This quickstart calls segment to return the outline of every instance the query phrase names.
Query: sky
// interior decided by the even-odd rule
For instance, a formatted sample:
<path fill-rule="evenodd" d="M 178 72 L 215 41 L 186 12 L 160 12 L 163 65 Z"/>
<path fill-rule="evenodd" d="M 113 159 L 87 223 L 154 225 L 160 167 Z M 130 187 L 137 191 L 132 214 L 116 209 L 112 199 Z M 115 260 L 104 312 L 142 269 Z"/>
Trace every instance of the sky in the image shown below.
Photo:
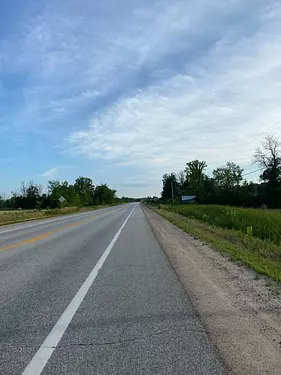
<path fill-rule="evenodd" d="M 20 182 L 32 180 L 45 186 L 50 179 L 74 181 L 77 176 L 89 176 L 96 184 L 107 182 L 110 187 L 117 189 L 117 194 L 136 197 L 160 194 L 162 174 L 183 170 L 187 162 L 194 159 L 206 160 L 209 173 L 229 160 L 241 164 L 246 174 L 258 168 L 251 163 L 254 151 L 268 132 L 281 138 L 281 0 L 117 0 L 10 0 L 0 2 L 0 165 L 1 171 L 0 192 L 8 194 L 20 186 Z M 246 177 L 257 179 L 257 173 Z"/>

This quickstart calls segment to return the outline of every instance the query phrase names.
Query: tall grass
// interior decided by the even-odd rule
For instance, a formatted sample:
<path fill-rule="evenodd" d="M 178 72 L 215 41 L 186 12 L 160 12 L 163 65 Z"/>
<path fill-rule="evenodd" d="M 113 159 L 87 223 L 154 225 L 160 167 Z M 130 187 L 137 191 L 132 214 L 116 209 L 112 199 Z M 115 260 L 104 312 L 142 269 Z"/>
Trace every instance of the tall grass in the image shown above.
<path fill-rule="evenodd" d="M 214 226 L 206 222 L 206 217 L 202 218 L 202 213 L 200 210 L 200 220 L 195 219 L 194 212 L 198 215 L 198 210 L 195 210 L 196 206 L 177 207 L 161 206 L 162 209 L 158 209 L 154 205 L 153 210 L 192 236 L 198 238 L 205 243 L 207 243 L 220 252 L 229 255 L 230 259 L 242 262 L 249 267 L 260 273 L 270 277 L 281 283 L 281 246 L 276 244 L 269 240 L 256 237 L 251 233 L 235 229 L 229 229 L 225 227 Z M 174 211 L 184 212 L 185 215 L 175 213 Z"/>
<path fill-rule="evenodd" d="M 39 210 L 5 211 L 0 211 L 0 225 L 4 225 L 9 224 L 26 221 L 40 219 L 48 217 L 64 215 L 71 214 L 76 212 L 94 210 L 108 206 L 94 206 L 92 207 L 81 208 L 77 207 L 69 207 L 44 210 Z"/>
<path fill-rule="evenodd" d="M 1 210 L 0 215 L 0 225 L 19 222 L 27 220 L 33 220 L 39 218 L 44 217 L 44 213 L 39 211 L 6 211 L 2 212 Z"/>
<path fill-rule="evenodd" d="M 189 218 L 193 218 L 207 223 L 214 226 L 229 229 L 234 229 L 263 240 L 267 240 L 277 245 L 281 245 L 281 213 L 278 211 L 232 207 L 227 206 L 211 205 L 176 205 L 174 206 L 163 206 L 164 210 L 172 211 Z"/>

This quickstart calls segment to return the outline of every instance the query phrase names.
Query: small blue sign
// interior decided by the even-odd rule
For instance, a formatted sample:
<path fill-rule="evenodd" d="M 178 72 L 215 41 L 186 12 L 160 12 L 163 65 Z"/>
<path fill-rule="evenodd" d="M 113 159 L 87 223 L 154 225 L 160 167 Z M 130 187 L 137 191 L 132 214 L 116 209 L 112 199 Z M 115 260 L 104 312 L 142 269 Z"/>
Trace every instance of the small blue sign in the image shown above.
<path fill-rule="evenodd" d="M 196 199 L 196 196 L 194 195 L 188 195 L 186 196 L 182 196 L 181 198 L 182 202 L 187 202 L 192 201 Z"/>

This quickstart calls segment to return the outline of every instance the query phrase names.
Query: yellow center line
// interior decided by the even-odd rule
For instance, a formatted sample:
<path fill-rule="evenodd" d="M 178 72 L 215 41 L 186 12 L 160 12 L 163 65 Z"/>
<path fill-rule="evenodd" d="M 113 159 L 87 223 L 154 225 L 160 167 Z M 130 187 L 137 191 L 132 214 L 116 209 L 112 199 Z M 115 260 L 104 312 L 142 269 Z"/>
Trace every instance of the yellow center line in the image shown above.
<path fill-rule="evenodd" d="M 29 239 L 27 240 L 21 241 L 17 243 L 6 246 L 7 247 L 0 248 L 0 253 L 5 251 L 19 246 L 37 242 L 50 236 L 56 233 L 72 227 L 76 227 L 86 221 L 95 218 L 102 216 L 112 211 L 111 209 L 111 211 L 97 215 L 88 217 L 80 221 L 75 222 L 62 227 L 51 231 L 40 235 Z"/>

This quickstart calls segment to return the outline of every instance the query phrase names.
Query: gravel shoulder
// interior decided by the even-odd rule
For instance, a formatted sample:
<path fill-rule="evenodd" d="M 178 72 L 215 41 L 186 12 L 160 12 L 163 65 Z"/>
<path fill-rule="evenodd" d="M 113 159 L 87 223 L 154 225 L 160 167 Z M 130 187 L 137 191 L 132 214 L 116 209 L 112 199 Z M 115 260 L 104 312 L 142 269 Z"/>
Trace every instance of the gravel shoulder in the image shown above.
<path fill-rule="evenodd" d="M 232 262 L 208 246 L 193 238 L 149 209 L 145 207 L 143 209 L 155 235 L 178 275 L 188 294 L 191 298 L 201 318 L 229 369 L 231 374 L 238 374 L 257 375 L 262 374 L 279 375 L 281 367 L 281 297 L 276 292 L 278 287 L 271 284 L 266 277 L 257 277 L 253 271 L 245 267 Z"/>

